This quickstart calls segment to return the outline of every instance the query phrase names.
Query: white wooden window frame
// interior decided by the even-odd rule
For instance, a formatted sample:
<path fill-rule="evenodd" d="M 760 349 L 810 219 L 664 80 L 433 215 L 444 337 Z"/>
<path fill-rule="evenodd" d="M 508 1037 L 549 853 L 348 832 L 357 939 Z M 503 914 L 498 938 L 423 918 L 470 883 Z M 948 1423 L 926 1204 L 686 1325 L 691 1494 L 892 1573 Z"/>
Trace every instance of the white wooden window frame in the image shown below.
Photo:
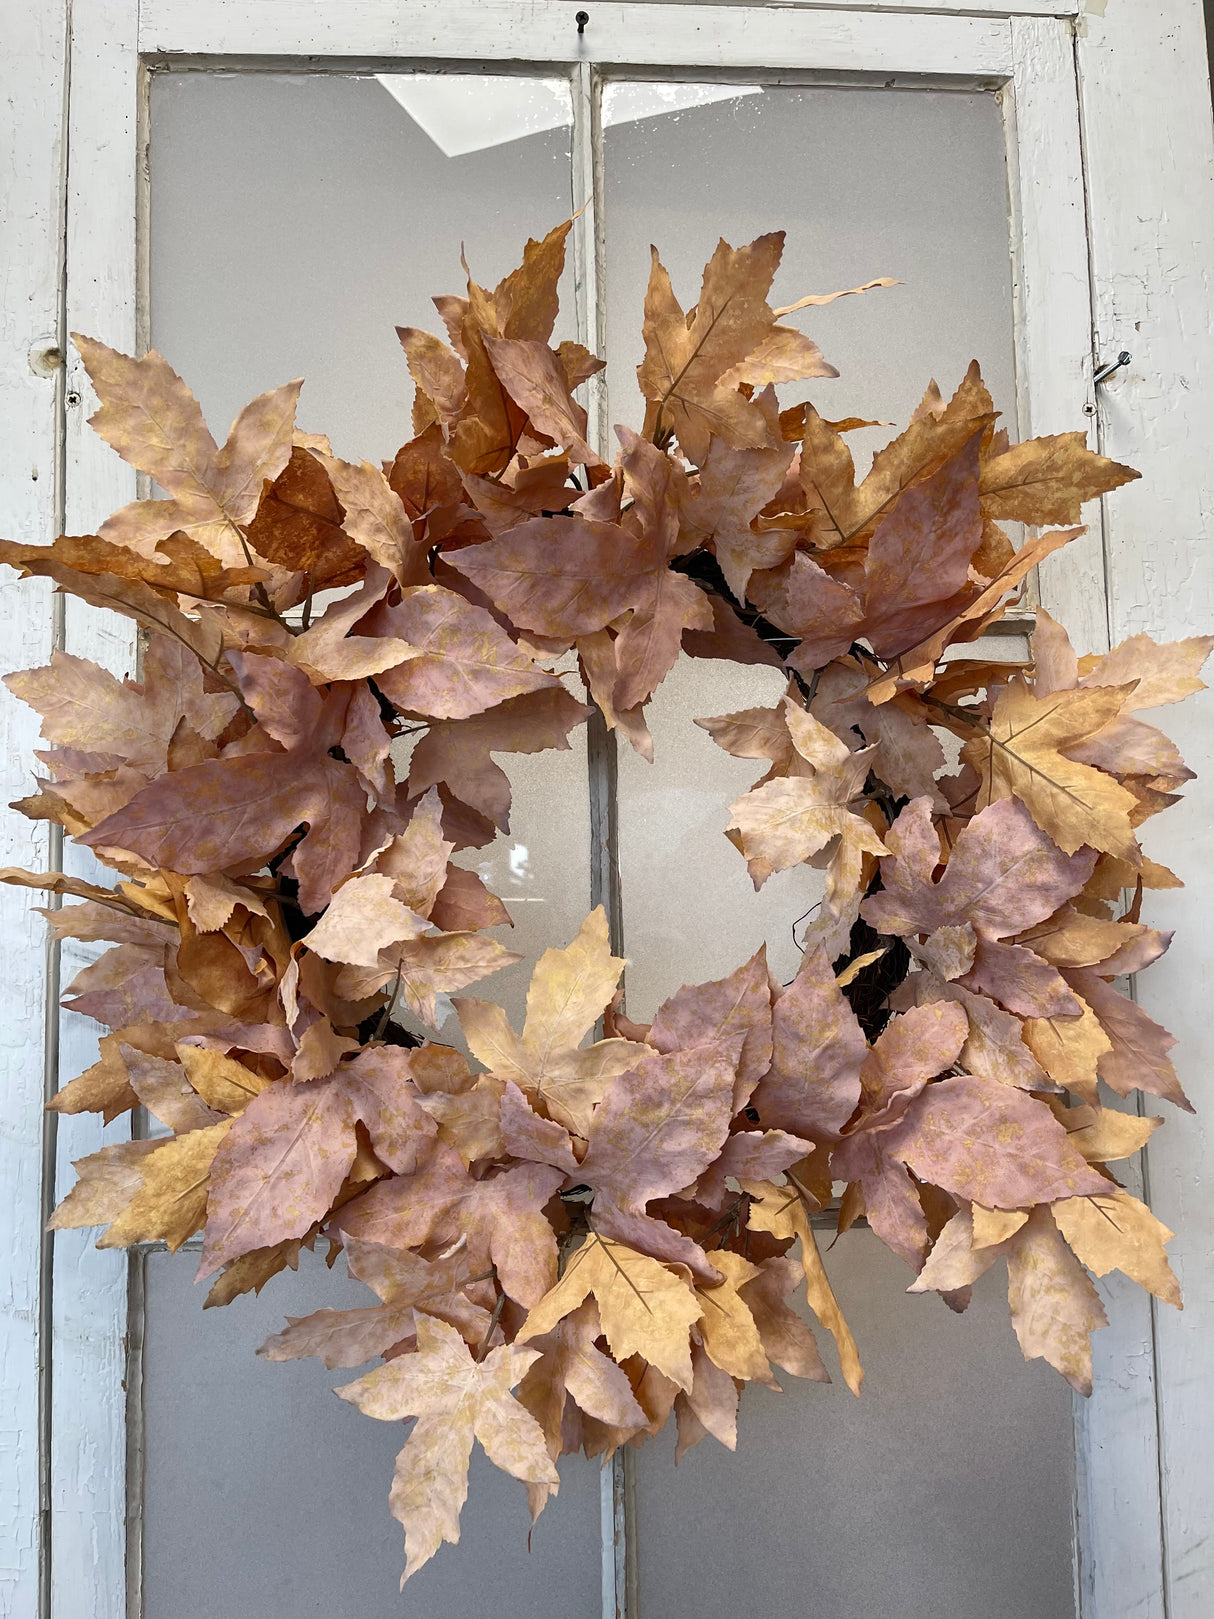
<path fill-rule="evenodd" d="M 576 248 L 582 326 L 594 336 L 596 178 L 590 140 L 596 75 L 633 67 L 699 79 L 736 70 L 822 82 L 978 86 L 1000 95 L 1007 132 L 1019 432 L 1056 432 L 1089 422 L 1093 441 L 1145 474 L 1094 519 L 1089 536 L 1042 580 L 1043 598 L 1091 649 L 1140 629 L 1171 636 L 1214 622 L 1213 521 L 1203 484 L 1214 422 L 1214 346 L 1205 283 L 1214 255 L 1214 159 L 1200 0 L 783 0 L 779 6 L 698 0 L 584 1 L 591 20 L 579 36 L 571 0 L 82 0 L 29 0 L 6 17 L 0 148 L 19 155 L 5 171 L 10 232 L 1 273 L 3 531 L 25 540 L 87 530 L 135 493 L 134 476 L 84 427 L 90 388 L 65 333 L 81 329 L 127 351 L 138 349 L 147 76 L 159 66 L 397 70 L 439 63 L 568 72 L 576 100 L 574 186 L 585 203 Z M 4 1088 L 0 1100 L 0 1190 L 12 1217 L 0 1271 L 0 1356 L 7 1413 L 0 1485 L 0 1611 L 19 1619 L 114 1619 L 139 1612 L 138 1344 L 127 1341 L 140 1270 L 76 1232 L 47 1238 L 43 1222 L 75 1159 L 112 1135 L 85 1119 L 43 1121 L 42 1097 L 88 1062 L 89 1024 L 56 1008 L 60 970 L 20 892 L 0 893 Z M 1145 1191 L 1181 1237 L 1174 1246 L 1190 1309 L 1179 1321 L 1131 1287 L 1108 1287 L 1113 1325 L 1096 1338 L 1097 1393 L 1077 1406 L 1077 1590 L 1080 1619 L 1205 1619 L 1214 1608 L 1214 1420 L 1209 1393 L 1214 1273 L 1206 1235 L 1212 1160 L 1206 1126 L 1178 1119 L 1149 1150 Z M 1202 798 L 1193 797 L 1168 830 L 1192 887 L 1169 907 L 1185 938 L 1177 965 L 1156 967 L 1142 997 L 1181 1037 L 1186 1082 L 1197 1103 L 1214 1101 L 1206 1003 L 1214 978 L 1208 935 L 1214 877 L 1192 868 Z M 43 663 L 56 645 L 123 670 L 134 651 L 125 623 L 6 580 L 0 588 L 4 667 Z M 618 1473 L 604 1489 L 603 1614 L 634 1613 L 622 1547 L 625 1493 Z M 0 708 L 8 781 L 22 794 L 37 727 L 29 712 L 6 700 Z M 3 863 L 55 865 L 61 852 L 55 832 L 7 816 Z M 1093 360 L 1127 346 L 1138 357 L 1114 386 L 1093 394 Z M 1214 772 L 1209 736 L 1188 722 L 1192 762 Z"/>

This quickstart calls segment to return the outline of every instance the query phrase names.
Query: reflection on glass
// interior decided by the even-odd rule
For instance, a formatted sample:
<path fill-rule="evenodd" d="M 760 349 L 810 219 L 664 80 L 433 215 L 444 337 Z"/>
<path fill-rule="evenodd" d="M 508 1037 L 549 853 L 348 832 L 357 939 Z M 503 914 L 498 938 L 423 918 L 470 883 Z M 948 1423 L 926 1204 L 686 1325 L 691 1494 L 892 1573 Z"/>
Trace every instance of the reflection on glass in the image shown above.
<path fill-rule="evenodd" d="M 378 75 L 379 80 L 446 156 L 452 157 L 518 140 L 541 131 L 569 127 L 572 119 L 568 87 L 563 81 L 496 77 L 472 74 L 424 75 Z M 603 125 L 625 123 L 762 91 L 760 86 L 727 86 L 638 82 L 612 85 L 603 101 Z"/>

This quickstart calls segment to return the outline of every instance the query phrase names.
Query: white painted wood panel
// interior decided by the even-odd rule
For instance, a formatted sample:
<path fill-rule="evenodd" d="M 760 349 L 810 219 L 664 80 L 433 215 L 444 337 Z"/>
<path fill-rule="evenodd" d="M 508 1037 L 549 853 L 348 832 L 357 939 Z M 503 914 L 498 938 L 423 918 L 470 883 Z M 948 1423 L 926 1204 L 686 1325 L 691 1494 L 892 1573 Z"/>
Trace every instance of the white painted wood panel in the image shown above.
<path fill-rule="evenodd" d="M 1017 406 L 1021 438 L 1089 428 L 1089 441 L 1095 446 L 1095 423 L 1092 414 L 1092 324 L 1082 147 L 1078 108 L 1073 29 L 1067 21 L 1021 17 L 1012 21 L 1014 64 L 1012 82 L 1006 90 L 1012 250 L 1017 329 Z M 1102 512 L 1094 507 L 1086 515 L 1088 533 L 1041 567 L 1042 601 L 1065 622 L 1076 644 L 1087 650 L 1108 649 Z"/>
<path fill-rule="evenodd" d="M 1017 335 L 1017 402 L 1021 437 L 1067 431 L 1089 424 L 1089 442 L 1097 447 L 1092 384 L 1092 314 L 1085 192 L 1073 28 L 1062 20 L 1019 18 L 1012 20 L 1015 69 L 1006 97 Z M 1139 1288 L 1116 1276 L 1101 1285 L 1111 1324 L 1094 1339 L 1094 1393 L 1089 1400 L 1076 1400 L 1076 1569 L 1082 1619 L 1099 1619 L 1120 1613 L 1162 1619 L 1159 1573 L 1161 1562 L 1152 1302 Z M 1103 515 L 1099 507 L 1088 514 L 1089 532 L 1041 568 L 1041 599 L 1085 650 L 1105 650 L 1109 643 Z M 1135 1165 L 1126 1182 L 1141 1196 L 1141 1176 Z"/>
<path fill-rule="evenodd" d="M 396 58 L 531 62 L 591 60 L 601 64 L 787 69 L 932 75 L 1005 76 L 1011 69 L 1010 24 L 1003 18 L 959 15 L 868 14 L 855 11 L 713 5 L 709 8 L 633 3 L 594 4 L 584 34 L 579 35 L 574 19 L 578 7 L 563 0 L 545 4 L 529 0 L 142 0 L 139 48 L 152 55 Z"/>
<path fill-rule="evenodd" d="M 926 14 L 979 14 L 990 13 L 1002 16 L 1074 16 L 1082 9 L 1083 0 L 740 0 L 742 5 L 758 8 L 812 9 L 853 10 L 873 15 L 904 11 Z M 700 6 L 737 5 L 739 0 L 637 0 L 642 4 L 677 6 Z"/>
<path fill-rule="evenodd" d="M 58 0 L 36 0 L 7 15 L 0 64 L 0 212 L 6 223 L 0 266 L 0 534 L 25 542 L 52 538 L 58 503 L 58 430 L 61 372 L 53 358 L 59 342 L 65 36 L 64 7 Z M 40 1319 L 45 1004 L 48 967 L 43 920 L 29 911 L 31 894 L 5 886 L 0 892 L 0 1174 L 5 1220 L 0 1255 L 0 1562 L 0 1611 L 17 1619 L 33 1619 L 40 1601 Z M 40 585 L 19 585 L 7 568 L 0 580 L 0 672 L 46 663 L 53 643 L 50 593 Z M 0 689 L 0 768 L 4 803 L 29 792 L 38 721 L 33 712 Z M 7 808 L 0 810 L 0 863 L 45 868 L 51 843 L 46 823 L 32 823 Z"/>
<path fill-rule="evenodd" d="M 1211 273 L 1214 268 L 1214 146 L 1201 0 L 1109 0 L 1088 10 L 1079 28 L 1078 51 L 1089 187 L 1095 318 L 1099 353 L 1131 350 L 1135 361 L 1100 390 L 1102 449 L 1138 467 L 1144 477 L 1107 500 L 1106 517 L 1114 639 L 1143 630 L 1164 639 L 1214 628 L 1214 513 L 1211 508 L 1210 446 L 1214 439 L 1214 338 L 1210 318 Z M 1208 850 L 1214 801 L 1214 702 L 1208 694 L 1160 717 L 1199 774 L 1182 804 L 1145 829 L 1148 851 L 1179 869 L 1189 885 L 1185 891 L 1150 896 L 1150 921 L 1178 931 L 1172 953 L 1139 980 L 1139 998 L 1150 1014 L 1178 1035 L 1177 1066 L 1198 1111 L 1196 1119 L 1174 1115 L 1148 1151 L 1148 1190 L 1154 1209 L 1179 1234 L 1170 1249 L 1186 1296 L 1183 1316 L 1161 1305 L 1156 1312 L 1160 1450 L 1163 1487 L 1164 1609 L 1170 1619 L 1205 1619 L 1214 1609 L 1214 1261 L 1210 1240 L 1210 1210 L 1214 1200 L 1214 1056 L 1210 1010 L 1214 997 L 1214 867 Z M 1111 1593 L 1099 1619 L 1145 1612 Z M 1116 1509 L 1111 1488 L 1098 1510 Z"/>
<path fill-rule="evenodd" d="M 50 1455 L 52 1546 L 49 1619 L 78 1619 L 83 1592 L 88 1591 L 90 1619 L 120 1619 L 126 1612 L 126 1401 L 124 1387 L 128 1260 L 125 1252 L 96 1250 L 94 1230 L 56 1233 L 53 1284 L 53 1388 Z M 94 0 L 73 8 L 66 243 L 66 325 L 128 352 L 137 348 L 136 303 L 137 93 L 136 0 Z M 65 527 L 69 533 L 90 533 L 111 510 L 135 497 L 135 475 L 85 424 L 96 403 L 74 347 L 67 368 Z M 67 650 L 123 675 L 135 668 L 135 635 L 131 621 L 68 600 L 63 637 Z M 61 1119 L 57 1171 L 59 1196 L 75 1181 L 71 1161 L 130 1134 L 126 1116 L 105 1129 L 95 1115 Z M 59 1075 L 65 1083 L 95 1060 L 99 1027 L 80 1015 L 64 1010 L 60 1015 Z M 64 984 L 103 949 L 70 941 L 63 946 L 61 979 Z M 113 882 L 87 851 L 67 846 L 64 867 L 93 881 Z"/>

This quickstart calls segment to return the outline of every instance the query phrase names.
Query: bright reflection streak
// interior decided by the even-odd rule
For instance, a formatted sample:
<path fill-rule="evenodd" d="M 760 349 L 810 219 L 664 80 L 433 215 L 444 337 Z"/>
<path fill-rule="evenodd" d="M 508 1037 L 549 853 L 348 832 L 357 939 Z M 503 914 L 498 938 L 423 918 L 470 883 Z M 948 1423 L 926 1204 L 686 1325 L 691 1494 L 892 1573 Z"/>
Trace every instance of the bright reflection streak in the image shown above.
<path fill-rule="evenodd" d="M 572 124 L 568 82 L 563 80 L 481 75 L 411 75 L 376 75 L 377 79 L 447 157 L 456 157 Z M 603 97 L 603 126 L 626 123 L 762 92 L 760 86 L 662 83 L 637 81 L 607 85 Z"/>

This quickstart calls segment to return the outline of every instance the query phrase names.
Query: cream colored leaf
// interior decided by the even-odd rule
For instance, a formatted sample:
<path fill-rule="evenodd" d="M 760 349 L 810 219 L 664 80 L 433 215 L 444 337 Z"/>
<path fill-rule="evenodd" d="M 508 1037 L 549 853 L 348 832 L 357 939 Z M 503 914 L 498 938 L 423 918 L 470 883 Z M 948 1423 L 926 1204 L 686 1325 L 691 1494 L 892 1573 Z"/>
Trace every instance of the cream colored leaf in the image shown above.
<path fill-rule="evenodd" d="M 1157 1297 L 1179 1308 L 1181 1301 L 1179 1285 L 1166 1256 L 1165 1245 L 1174 1234 L 1144 1204 L 1119 1187 L 1110 1187 L 1109 1193 L 1061 1200 L 1050 1207 L 1057 1227 L 1079 1260 L 1098 1277 L 1118 1269 Z"/>
<path fill-rule="evenodd" d="M 761 1275 L 760 1268 L 736 1253 L 722 1249 L 712 1253 L 713 1266 L 726 1277 L 722 1286 L 696 1288 L 703 1312 L 699 1327 L 705 1350 L 714 1364 L 733 1377 L 745 1380 L 770 1381 L 771 1372 L 754 1316 L 740 1290 Z"/>
<path fill-rule="evenodd" d="M 426 931 L 428 923 L 394 897 L 394 882 L 392 876 L 370 874 L 350 877 L 335 893 L 320 921 L 300 942 L 327 960 L 371 967 L 377 966 L 380 951 L 406 940 L 416 939 Z"/>
<path fill-rule="evenodd" d="M 997 695 L 988 733 L 968 741 L 961 756 L 982 778 L 974 806 L 977 811 L 1002 798 L 1014 796 L 1024 803 L 1037 823 L 1069 855 L 1086 844 L 1136 863 L 1141 857 L 1130 820 L 1137 800 L 1110 775 L 1067 758 L 1065 752 L 1103 728 L 1132 701 L 1132 686 L 1099 687 L 1038 697 L 1017 677 Z"/>
<path fill-rule="evenodd" d="M 753 1199 L 748 1221 L 752 1229 L 770 1232 L 779 1238 L 799 1238 L 801 1261 L 805 1277 L 807 1300 L 816 1317 L 835 1339 L 844 1379 L 854 1395 L 859 1395 L 864 1375 L 857 1348 L 826 1275 L 803 1201 L 794 1187 L 779 1188 L 767 1183 L 755 1183 L 746 1186 Z"/>
<path fill-rule="evenodd" d="M 637 1353 L 685 1391 L 692 1386 L 689 1329 L 701 1316 L 703 1306 L 690 1286 L 675 1271 L 611 1238 L 591 1235 L 570 1259 L 560 1280 L 529 1314 L 518 1334 L 519 1343 L 548 1333 L 592 1294 L 597 1302 L 603 1329 L 617 1363 Z"/>
<path fill-rule="evenodd" d="M 405 1528 L 407 1563 L 403 1583 L 434 1555 L 444 1541 L 458 1542 L 460 1511 L 467 1495 L 467 1474 L 474 1438 L 497 1467 L 526 1483 L 546 1485 L 552 1494 L 560 1484 L 539 1424 L 510 1393 L 538 1356 L 538 1352 L 502 1344 L 478 1363 L 457 1331 L 445 1323 L 422 1316 L 417 1322 L 417 1352 L 400 1356 L 336 1392 L 368 1415 L 386 1421 L 418 1419 L 397 1460 L 390 1500 L 392 1512 Z"/>
<path fill-rule="evenodd" d="M 164 1241 L 172 1252 L 202 1227 L 206 1214 L 209 1176 L 215 1154 L 230 1129 L 232 1121 L 226 1120 L 158 1143 L 140 1164 L 141 1184 L 139 1190 L 97 1243 L 98 1248 L 125 1247 L 141 1242 Z"/>
<path fill-rule="evenodd" d="M 176 1050 L 190 1084 L 207 1105 L 219 1112 L 233 1114 L 241 1113 L 251 1100 L 269 1085 L 270 1081 L 243 1064 L 217 1050 L 182 1043 L 177 1045 Z"/>
<path fill-rule="evenodd" d="M 1009 1300 L 1013 1326 L 1026 1359 L 1045 1358 L 1081 1394 L 1090 1394 L 1092 1384 L 1091 1331 L 1107 1324 L 1107 1316 L 1092 1284 L 1060 1236 L 1048 1210 L 1039 1207 L 1011 1240 L 1007 1251 Z"/>

